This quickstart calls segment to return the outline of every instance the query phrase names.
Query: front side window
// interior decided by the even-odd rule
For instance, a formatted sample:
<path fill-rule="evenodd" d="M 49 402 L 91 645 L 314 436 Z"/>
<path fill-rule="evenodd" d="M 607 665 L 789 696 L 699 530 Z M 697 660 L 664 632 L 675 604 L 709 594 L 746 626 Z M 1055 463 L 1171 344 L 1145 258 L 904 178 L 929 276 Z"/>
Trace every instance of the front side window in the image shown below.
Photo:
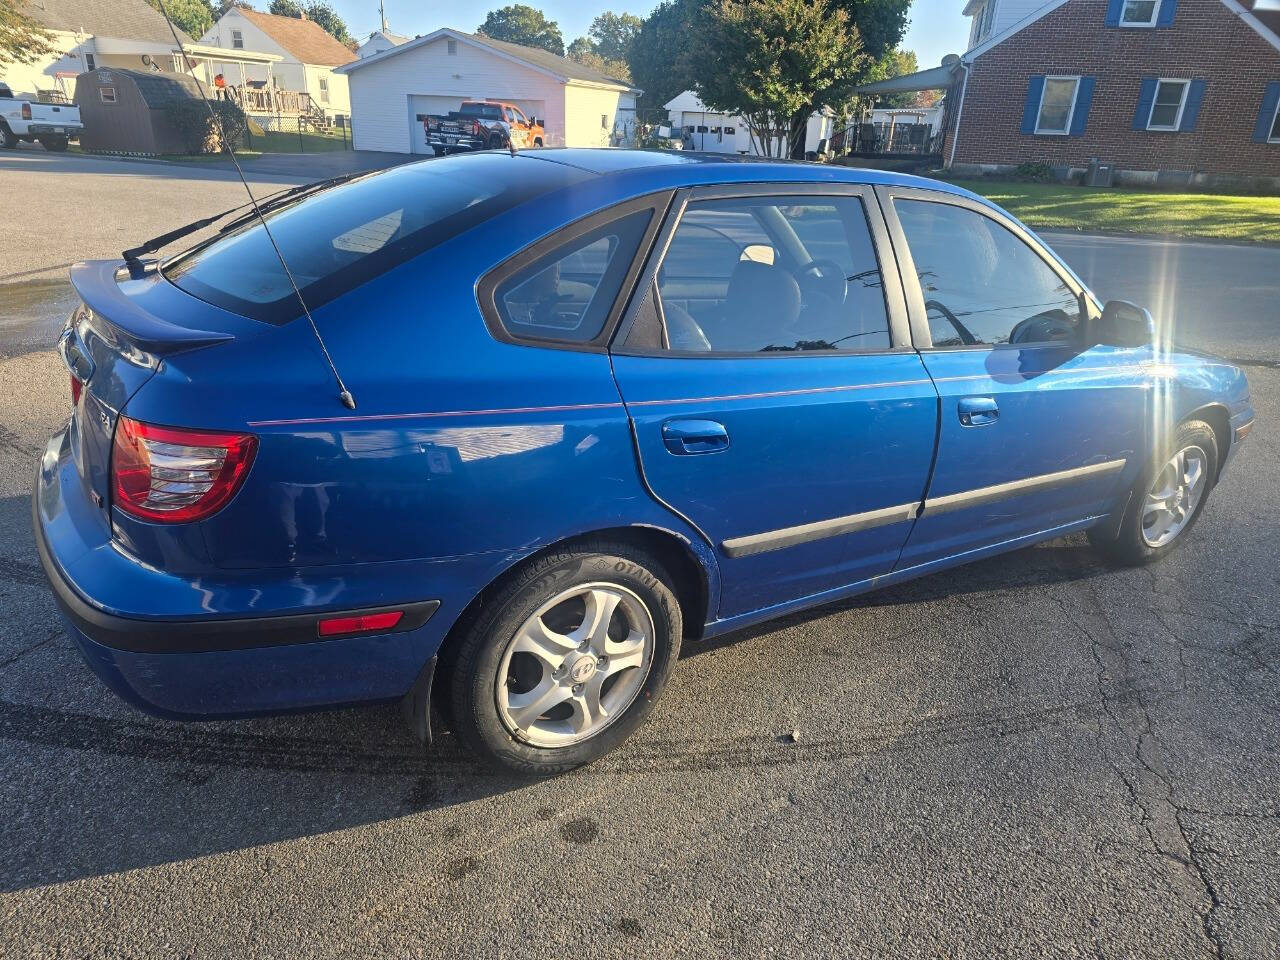
<path fill-rule="evenodd" d="M 237 29 L 232 29 L 232 47 L 235 49 L 243 49 L 244 45 L 242 31 Z"/>
<path fill-rule="evenodd" d="M 1125 0 L 1121 13 L 1120 22 L 1121 26 L 1153 26 L 1156 21 L 1161 0 Z"/>
<path fill-rule="evenodd" d="M 1035 133 L 1040 134 L 1065 134 L 1069 132 L 1079 84 L 1079 77 L 1046 77 L 1044 84 Z"/>
<path fill-rule="evenodd" d="M 881 276 L 862 201 L 855 197 L 796 196 L 739 198 L 690 202 L 673 235 L 657 275 L 657 289 L 669 347 L 678 351 L 744 353 L 887 349 L 891 345 Z"/>
<path fill-rule="evenodd" d="M 566 242 L 509 277 L 498 286 L 495 296 L 499 316 L 506 331 L 516 338 L 578 343 L 592 342 L 600 335 L 651 217 L 651 211 L 644 210 L 619 219 Z"/>
<path fill-rule="evenodd" d="M 1184 80 L 1159 80 L 1147 126 L 1148 130 L 1175 130 L 1179 128 L 1189 82 Z"/>
<path fill-rule="evenodd" d="M 893 202 L 918 275 L 934 347 L 940 347 L 1057 342 L 1075 339 L 1081 306 L 1073 290 L 1045 260 L 1007 228 L 986 216 L 961 206 L 938 202 L 898 199 Z"/>

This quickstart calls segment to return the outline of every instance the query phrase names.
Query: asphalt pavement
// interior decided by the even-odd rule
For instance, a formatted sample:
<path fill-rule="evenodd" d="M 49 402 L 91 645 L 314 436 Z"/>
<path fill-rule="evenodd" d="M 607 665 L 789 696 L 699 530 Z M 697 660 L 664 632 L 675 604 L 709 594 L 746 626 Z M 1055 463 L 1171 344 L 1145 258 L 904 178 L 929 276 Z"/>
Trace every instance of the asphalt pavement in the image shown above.
<path fill-rule="evenodd" d="M 1280 957 L 1280 588 L 1276 544 L 1280 539 L 1280 249 L 1076 237 L 1050 239 L 1104 296 L 1165 292 L 1163 315 L 1203 346 L 1247 362 L 1259 423 L 1187 542 L 1164 562 L 1141 570 L 1109 568 L 1073 536 L 709 643 L 690 643 L 651 722 L 620 750 L 594 766 L 548 782 L 525 782 L 480 771 L 447 735 L 429 755 L 414 745 L 393 709 L 377 708 L 201 725 L 145 718 L 104 690 L 64 638 L 32 546 L 28 492 L 37 452 L 67 411 L 65 374 L 30 316 L 55 309 L 38 291 L 0 333 L 0 911 L 0 957 L 504 957 L 1135 956 L 1165 958 Z M 110 252 L 163 222 L 235 199 L 223 181 L 198 176 L 179 182 L 96 169 L 52 175 L 43 229 L 0 235 L 0 270 L 26 270 Z M 13 170 L 0 160 L 0 195 L 12 196 Z M 129 212 L 140 222 L 123 229 L 110 220 Z"/>

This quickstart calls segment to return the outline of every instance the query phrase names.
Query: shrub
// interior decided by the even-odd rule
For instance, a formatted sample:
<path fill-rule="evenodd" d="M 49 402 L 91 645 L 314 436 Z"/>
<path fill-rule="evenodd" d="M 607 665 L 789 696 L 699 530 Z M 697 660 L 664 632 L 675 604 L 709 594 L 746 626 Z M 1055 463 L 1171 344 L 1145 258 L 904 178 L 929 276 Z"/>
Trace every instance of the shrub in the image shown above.
<path fill-rule="evenodd" d="M 222 100 L 206 102 L 195 99 L 173 102 L 166 107 L 166 115 L 182 139 L 185 150 L 190 154 L 218 153 L 227 147 L 237 149 L 244 143 L 247 127 L 247 119 L 244 113 L 236 104 Z M 217 125 L 210 115 L 210 105 L 217 120 Z M 219 127 L 225 138 L 225 143 L 219 133 Z"/>
<path fill-rule="evenodd" d="M 1023 162 L 1017 166 L 1013 172 L 1014 178 L 1021 181 L 1043 183 L 1053 182 L 1056 178 L 1049 164 L 1042 162 Z"/>

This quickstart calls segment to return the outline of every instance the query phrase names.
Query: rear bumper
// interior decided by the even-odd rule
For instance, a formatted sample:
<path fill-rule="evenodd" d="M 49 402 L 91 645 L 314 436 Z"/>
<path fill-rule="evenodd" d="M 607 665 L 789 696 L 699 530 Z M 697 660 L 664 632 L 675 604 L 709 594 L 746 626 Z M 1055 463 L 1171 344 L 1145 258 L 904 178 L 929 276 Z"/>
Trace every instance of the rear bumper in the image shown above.
<path fill-rule="evenodd" d="M 29 123 L 26 133 L 31 136 L 54 135 L 63 135 L 71 137 L 77 136 L 82 129 L 82 123 Z"/>
<path fill-rule="evenodd" d="M 308 585 L 300 570 L 287 574 L 314 602 L 263 616 L 249 615 L 253 610 L 210 610 L 207 615 L 148 617 L 122 612 L 85 588 L 86 580 L 113 597 L 145 598 L 162 607 L 174 579 L 206 598 L 227 598 L 232 592 L 206 589 L 199 578 L 186 582 L 140 563 L 115 547 L 91 513 L 97 509 L 83 493 L 63 430 L 51 440 L 41 461 L 33 495 L 33 528 L 41 562 L 68 630 L 90 668 L 118 695 L 146 712 L 177 719 L 229 718 L 398 699 L 405 696 L 438 648 L 447 625 L 433 617 L 442 604 L 437 600 L 393 603 L 384 586 L 383 603 L 374 606 L 368 591 L 357 588 L 348 594 L 328 588 L 334 579 L 330 573 Z M 370 611 L 378 606 L 406 611 L 396 632 L 317 640 L 317 622 L 323 617 Z M 260 580 L 256 593 L 270 596 L 273 585 Z"/>
<path fill-rule="evenodd" d="M 484 141 L 474 137 L 466 136 L 454 137 L 451 141 L 441 134 L 427 134 L 427 143 L 428 147 L 455 150 L 477 150 L 484 149 L 485 145 Z"/>

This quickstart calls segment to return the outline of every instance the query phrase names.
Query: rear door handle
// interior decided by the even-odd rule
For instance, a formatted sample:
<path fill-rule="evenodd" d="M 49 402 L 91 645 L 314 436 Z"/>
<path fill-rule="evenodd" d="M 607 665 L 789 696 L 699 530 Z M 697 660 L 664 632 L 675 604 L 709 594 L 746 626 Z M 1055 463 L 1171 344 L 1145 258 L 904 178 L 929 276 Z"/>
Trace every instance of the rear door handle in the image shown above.
<path fill-rule="evenodd" d="M 671 454 L 682 455 L 713 453 L 729 449 L 729 439 L 727 431 L 723 424 L 709 420 L 668 420 L 662 426 L 662 435 L 664 444 Z"/>
<path fill-rule="evenodd" d="M 996 422 L 999 416 L 998 406 L 994 398 L 988 397 L 966 397 L 958 401 L 957 409 L 959 420 L 963 426 L 977 426 L 986 425 Z"/>

